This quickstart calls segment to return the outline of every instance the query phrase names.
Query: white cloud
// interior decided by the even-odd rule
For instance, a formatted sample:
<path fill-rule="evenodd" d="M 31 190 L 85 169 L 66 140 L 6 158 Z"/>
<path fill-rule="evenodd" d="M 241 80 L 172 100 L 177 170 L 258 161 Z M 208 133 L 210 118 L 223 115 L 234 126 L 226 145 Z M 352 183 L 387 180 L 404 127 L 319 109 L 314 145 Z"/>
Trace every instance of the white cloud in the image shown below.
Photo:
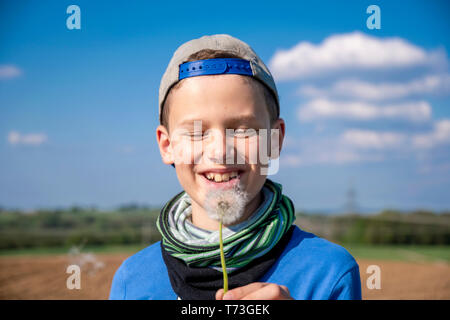
<path fill-rule="evenodd" d="M 47 141 L 47 135 L 42 133 L 40 133 L 22 134 L 16 131 L 11 131 L 8 135 L 7 139 L 10 144 L 13 145 L 18 145 L 20 144 L 25 145 L 29 145 L 38 146 Z"/>
<path fill-rule="evenodd" d="M 360 162 L 375 162 L 391 159 L 406 161 L 414 159 L 420 162 L 421 157 L 425 154 L 434 159 L 435 155 L 443 153 L 430 152 L 429 148 L 446 148 L 450 143 L 450 119 L 435 121 L 432 117 L 432 107 L 426 100 L 427 96 L 450 95 L 450 74 L 447 69 L 448 59 L 444 49 L 430 50 L 415 45 L 401 38 L 382 38 L 370 36 L 359 32 L 333 35 L 316 44 L 308 42 L 301 42 L 289 50 L 278 50 L 271 59 L 269 66 L 276 80 L 296 80 L 318 78 L 313 82 L 306 85 L 304 80 L 297 91 L 306 100 L 297 108 L 297 118 L 302 122 L 313 122 L 312 133 L 306 138 L 300 139 L 290 138 L 280 160 L 287 166 L 296 167 L 317 164 L 337 165 Z M 324 120 L 349 120 L 367 124 L 378 121 L 397 120 L 423 124 L 435 124 L 428 132 L 417 133 L 409 131 L 398 131 L 392 128 L 381 131 L 356 128 L 344 128 L 341 132 L 331 134 L 324 125 Z M 381 70 L 384 78 L 372 77 L 372 70 Z M 380 79 L 375 81 L 367 79 Z"/>
<path fill-rule="evenodd" d="M 327 149 L 315 150 L 315 152 L 302 152 L 298 154 L 291 153 L 280 156 L 280 160 L 283 166 L 292 167 L 298 167 L 312 165 L 343 165 L 361 162 L 378 162 L 383 160 L 383 155 L 379 154 L 370 154 L 358 152 L 355 150 L 335 149 Z"/>
<path fill-rule="evenodd" d="M 416 95 L 429 94 L 450 94 L 450 74 L 436 74 L 426 76 L 422 78 L 403 83 L 387 82 L 376 84 L 356 79 L 349 79 L 339 80 L 327 88 L 322 88 L 312 85 L 305 85 L 299 88 L 299 94 L 310 97 L 326 97 L 349 98 L 368 100 L 385 100 L 403 98 Z"/>
<path fill-rule="evenodd" d="M 370 120 L 385 119 L 402 119 L 415 122 L 425 121 L 430 119 L 431 115 L 431 107 L 427 102 L 423 101 L 402 103 L 386 105 L 382 106 L 361 101 L 351 101 L 347 102 L 337 101 L 333 101 L 323 98 L 312 100 L 301 106 L 298 110 L 298 117 L 300 121 L 312 121 L 318 119 L 339 119 L 362 120 L 366 121 Z"/>
<path fill-rule="evenodd" d="M 433 156 L 433 152 L 429 152 L 431 148 L 446 148 L 450 143 L 450 119 L 444 119 L 435 122 L 433 128 L 428 132 L 418 134 L 414 133 L 389 131 L 364 130 L 355 128 L 349 129 L 338 135 L 325 137 L 321 136 L 314 136 L 306 138 L 295 139 L 291 136 L 291 144 L 290 148 L 281 154 L 281 158 L 282 164 L 291 167 L 296 167 L 319 164 L 342 165 L 361 162 L 378 162 L 387 159 L 416 159 L 423 168 L 424 158 L 428 163 Z"/>
<path fill-rule="evenodd" d="M 342 133 L 340 137 L 340 141 L 346 145 L 352 146 L 357 148 L 368 149 L 384 149 L 389 148 L 398 147 L 404 144 L 407 140 L 407 135 L 401 133 L 391 132 L 380 132 L 371 130 L 349 129 Z"/>
<path fill-rule="evenodd" d="M 333 138 L 310 137 L 308 138 L 298 139 L 296 142 L 296 148 L 291 147 L 281 154 L 280 160 L 283 165 L 290 167 L 296 167 L 312 165 L 342 165 L 360 162 L 375 162 L 383 160 L 383 155 L 366 152 L 346 143 L 339 137 Z"/>
<path fill-rule="evenodd" d="M 344 70 L 359 70 L 388 69 L 405 67 L 428 66 L 442 66 L 447 63 L 446 54 L 441 50 L 427 51 L 420 47 L 414 45 L 399 37 L 383 38 L 374 37 L 357 31 L 351 33 L 328 36 L 322 43 L 316 45 L 306 41 L 301 42 L 289 50 L 277 50 L 268 65 L 277 81 L 290 80 Z"/>
<path fill-rule="evenodd" d="M 281 162 L 285 165 L 291 167 L 297 167 L 301 165 L 303 163 L 299 155 L 288 154 L 280 156 Z"/>
<path fill-rule="evenodd" d="M 412 141 L 413 145 L 418 148 L 431 148 L 440 145 L 446 144 L 450 144 L 450 119 L 441 119 L 443 120 L 436 121 L 434 125 L 433 129 L 430 133 L 422 134 L 418 134 L 413 136 Z"/>
<path fill-rule="evenodd" d="M 393 132 L 389 131 L 381 131 L 354 129 L 349 129 L 340 135 L 339 142 L 346 146 L 348 146 L 360 149 L 391 149 L 396 148 L 399 150 L 408 150 L 414 152 L 413 148 L 419 149 L 426 148 L 431 148 L 443 145 L 450 144 L 450 119 L 445 119 L 434 122 L 433 128 L 430 132 L 417 134 Z"/>
<path fill-rule="evenodd" d="M 12 79 L 13 78 L 19 77 L 22 73 L 22 71 L 17 67 L 13 65 L 0 65 L 0 80 Z"/>
<path fill-rule="evenodd" d="M 310 159 L 310 163 L 329 164 L 343 164 L 359 162 L 366 160 L 366 161 L 371 160 L 364 157 L 363 155 L 351 150 L 344 150 L 334 149 L 336 150 L 331 150 L 320 152 L 315 155 L 313 159 Z M 376 159 L 371 159 L 374 160 Z"/>

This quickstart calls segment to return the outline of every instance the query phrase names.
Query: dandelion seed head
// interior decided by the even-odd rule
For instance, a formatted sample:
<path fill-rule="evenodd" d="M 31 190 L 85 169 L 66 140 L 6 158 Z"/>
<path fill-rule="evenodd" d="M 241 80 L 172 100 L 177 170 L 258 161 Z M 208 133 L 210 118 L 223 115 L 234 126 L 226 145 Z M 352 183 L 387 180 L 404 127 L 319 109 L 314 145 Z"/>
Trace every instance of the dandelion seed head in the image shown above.
<path fill-rule="evenodd" d="M 222 221 L 226 225 L 230 225 L 237 222 L 244 214 L 248 198 L 248 194 L 241 188 L 239 184 L 236 184 L 233 188 L 225 189 L 219 189 L 209 190 L 205 198 L 204 207 L 209 217 L 218 221 Z"/>

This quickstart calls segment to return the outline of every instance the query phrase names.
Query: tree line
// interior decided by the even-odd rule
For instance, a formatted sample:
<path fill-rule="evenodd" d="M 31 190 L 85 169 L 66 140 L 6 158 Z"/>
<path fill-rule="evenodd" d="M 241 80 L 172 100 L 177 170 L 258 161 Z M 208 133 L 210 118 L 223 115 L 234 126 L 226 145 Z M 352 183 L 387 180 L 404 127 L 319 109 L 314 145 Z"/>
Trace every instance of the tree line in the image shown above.
<path fill-rule="evenodd" d="M 127 205 L 111 211 L 103 211 L 92 208 L 73 207 L 68 209 L 38 210 L 30 213 L 17 210 L 10 210 L 0 209 L 0 250 L 17 249 L 40 247 L 68 247 L 81 244 L 95 246 L 138 244 L 143 245 L 148 245 L 162 239 L 156 227 L 156 220 L 160 210 L 156 208 L 142 207 L 135 205 Z M 437 245 L 450 245 L 450 212 L 437 213 L 421 210 L 409 212 L 402 212 L 394 210 L 385 210 L 371 215 L 355 214 L 326 215 L 297 212 L 295 223 L 302 229 L 335 242 L 346 243 L 378 245 L 392 244 Z"/>

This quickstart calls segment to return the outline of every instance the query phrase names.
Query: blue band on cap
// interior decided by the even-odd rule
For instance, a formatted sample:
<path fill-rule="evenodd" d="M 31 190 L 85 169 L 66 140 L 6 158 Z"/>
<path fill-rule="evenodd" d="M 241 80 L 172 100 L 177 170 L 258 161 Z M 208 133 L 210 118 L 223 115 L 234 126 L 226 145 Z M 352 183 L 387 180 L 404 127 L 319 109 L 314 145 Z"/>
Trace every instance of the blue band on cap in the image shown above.
<path fill-rule="evenodd" d="M 238 74 L 242 75 L 253 76 L 252 70 L 249 61 L 243 59 L 235 58 L 218 58 L 214 59 L 199 60 L 191 62 L 187 62 L 180 64 L 179 69 L 179 80 L 190 77 L 205 75 L 226 74 Z"/>

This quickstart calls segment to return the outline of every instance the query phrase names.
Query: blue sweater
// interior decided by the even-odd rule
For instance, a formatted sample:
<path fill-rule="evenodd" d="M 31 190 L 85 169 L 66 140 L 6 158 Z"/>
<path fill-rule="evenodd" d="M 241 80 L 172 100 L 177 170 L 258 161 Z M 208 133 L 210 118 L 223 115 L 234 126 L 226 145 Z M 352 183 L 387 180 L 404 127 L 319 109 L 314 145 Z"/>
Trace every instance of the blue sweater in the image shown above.
<path fill-rule="evenodd" d="M 361 285 L 358 265 L 353 257 L 342 247 L 296 227 L 290 241 L 278 259 L 269 270 L 259 281 L 278 284 L 287 286 L 294 299 L 324 300 L 331 299 L 361 299 Z M 172 289 L 165 264 L 162 258 L 160 244 L 157 242 L 126 259 L 115 273 L 110 293 L 110 299 L 115 300 L 129 299 L 134 300 L 142 299 L 161 300 L 172 300 L 177 299 L 177 295 Z"/>

